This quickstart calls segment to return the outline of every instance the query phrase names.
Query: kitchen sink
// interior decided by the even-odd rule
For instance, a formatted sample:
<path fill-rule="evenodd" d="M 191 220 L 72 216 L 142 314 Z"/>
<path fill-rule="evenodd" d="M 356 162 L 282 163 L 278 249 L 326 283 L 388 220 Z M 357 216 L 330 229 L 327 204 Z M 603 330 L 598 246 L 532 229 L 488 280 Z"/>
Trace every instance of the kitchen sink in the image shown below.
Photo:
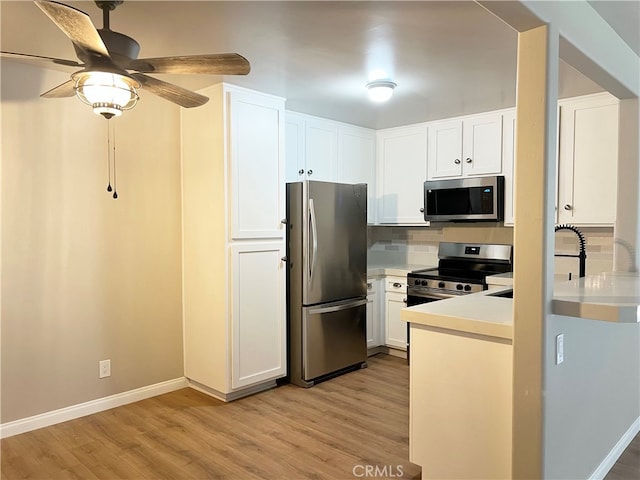
<path fill-rule="evenodd" d="M 486 294 L 488 296 L 500 297 L 505 298 L 513 298 L 513 289 L 509 289 L 507 290 L 503 290 L 499 292 Z"/>

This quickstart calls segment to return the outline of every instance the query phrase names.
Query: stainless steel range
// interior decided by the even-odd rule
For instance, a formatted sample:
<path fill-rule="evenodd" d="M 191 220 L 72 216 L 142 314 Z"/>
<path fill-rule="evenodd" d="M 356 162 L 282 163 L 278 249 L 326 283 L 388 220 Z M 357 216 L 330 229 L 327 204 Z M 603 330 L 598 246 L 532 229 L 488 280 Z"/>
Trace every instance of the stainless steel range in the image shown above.
<path fill-rule="evenodd" d="M 485 278 L 488 276 L 512 271 L 512 245 L 441 242 L 438 249 L 439 267 L 413 271 L 407 275 L 407 307 L 474 293 L 488 289 Z M 407 363 L 410 357 L 410 325 L 407 323 Z"/>
<path fill-rule="evenodd" d="M 487 288 L 485 277 L 492 275 L 512 271 L 512 246 L 501 244 L 488 244 L 441 242 L 439 246 L 438 256 L 439 260 L 438 267 L 410 272 L 407 276 L 407 306 L 412 306 L 481 291 Z"/>

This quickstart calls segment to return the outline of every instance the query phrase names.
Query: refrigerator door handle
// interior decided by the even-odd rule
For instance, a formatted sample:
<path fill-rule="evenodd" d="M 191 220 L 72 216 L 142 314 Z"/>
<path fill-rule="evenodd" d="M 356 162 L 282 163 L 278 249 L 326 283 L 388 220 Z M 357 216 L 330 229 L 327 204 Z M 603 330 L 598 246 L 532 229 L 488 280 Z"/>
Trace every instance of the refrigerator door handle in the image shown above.
<path fill-rule="evenodd" d="M 313 199 L 309 199 L 309 210 L 310 232 L 312 247 L 310 266 L 309 277 L 309 282 L 313 277 L 314 269 L 317 256 L 318 244 L 316 218 Z"/>
<path fill-rule="evenodd" d="M 334 312 L 351 309 L 359 306 L 364 305 L 367 303 L 366 299 L 359 299 L 355 301 L 350 300 L 350 301 L 327 305 L 327 306 L 309 308 L 308 311 L 309 314 L 320 314 Z"/>

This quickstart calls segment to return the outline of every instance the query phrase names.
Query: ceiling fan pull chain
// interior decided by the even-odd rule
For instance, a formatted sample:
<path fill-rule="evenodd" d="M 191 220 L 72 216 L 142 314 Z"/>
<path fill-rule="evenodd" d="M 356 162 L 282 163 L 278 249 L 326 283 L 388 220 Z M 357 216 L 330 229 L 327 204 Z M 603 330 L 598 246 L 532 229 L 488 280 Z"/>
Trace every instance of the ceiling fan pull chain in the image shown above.
<path fill-rule="evenodd" d="M 113 188 L 113 198 L 116 199 L 118 198 L 116 182 L 116 149 L 115 128 L 115 124 L 112 131 L 113 135 L 113 181 L 114 179 Z M 110 120 L 109 123 L 111 123 Z"/>
<path fill-rule="evenodd" d="M 111 163 L 110 158 L 111 150 L 110 146 L 111 130 L 111 122 L 107 122 L 108 143 L 107 148 L 107 152 L 108 174 L 108 183 L 107 192 L 111 192 L 112 190 L 111 181 L 110 183 L 111 177 Z"/>

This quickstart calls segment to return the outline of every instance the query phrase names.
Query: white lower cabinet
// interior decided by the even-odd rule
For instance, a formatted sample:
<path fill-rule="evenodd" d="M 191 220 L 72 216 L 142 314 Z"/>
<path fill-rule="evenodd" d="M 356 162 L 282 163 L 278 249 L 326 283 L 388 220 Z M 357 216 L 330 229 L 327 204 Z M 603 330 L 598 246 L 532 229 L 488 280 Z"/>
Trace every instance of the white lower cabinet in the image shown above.
<path fill-rule="evenodd" d="M 266 380 L 286 375 L 286 336 L 285 323 L 281 321 L 285 314 L 285 279 L 284 246 L 281 241 L 231 245 L 232 285 L 232 388 L 245 387 Z"/>
<path fill-rule="evenodd" d="M 379 346 L 383 343 L 382 338 L 382 322 L 380 308 L 379 284 L 380 280 L 376 278 L 367 278 L 367 295 L 366 318 L 367 340 L 367 348 L 373 348 Z"/>
<path fill-rule="evenodd" d="M 385 281 L 385 345 L 399 349 L 406 350 L 407 336 L 407 323 L 400 319 L 400 310 L 406 307 L 406 290 L 407 286 L 405 277 L 386 276 Z"/>

